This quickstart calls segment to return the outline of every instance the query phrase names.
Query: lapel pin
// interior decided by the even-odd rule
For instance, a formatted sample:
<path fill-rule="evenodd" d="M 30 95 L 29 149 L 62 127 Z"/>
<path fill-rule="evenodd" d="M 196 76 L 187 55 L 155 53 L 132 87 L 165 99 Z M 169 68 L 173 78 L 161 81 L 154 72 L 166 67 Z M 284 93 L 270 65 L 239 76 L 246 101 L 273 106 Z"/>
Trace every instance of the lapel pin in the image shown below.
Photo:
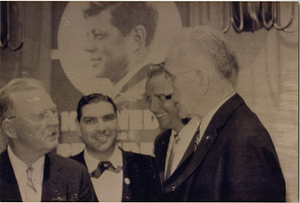
<path fill-rule="evenodd" d="M 131 182 L 129 178 L 125 178 L 124 181 L 126 185 L 129 185 Z"/>

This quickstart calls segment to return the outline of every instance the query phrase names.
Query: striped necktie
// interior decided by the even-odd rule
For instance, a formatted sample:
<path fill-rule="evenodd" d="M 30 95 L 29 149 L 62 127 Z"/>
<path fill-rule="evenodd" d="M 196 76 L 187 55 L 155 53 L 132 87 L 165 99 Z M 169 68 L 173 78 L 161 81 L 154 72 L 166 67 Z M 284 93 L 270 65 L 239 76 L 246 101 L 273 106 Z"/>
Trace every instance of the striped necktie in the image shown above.
<path fill-rule="evenodd" d="M 27 176 L 27 187 L 29 188 L 36 193 L 37 193 L 36 188 L 34 186 L 32 179 L 32 174 L 34 169 L 31 167 L 30 167 L 26 170 Z"/>

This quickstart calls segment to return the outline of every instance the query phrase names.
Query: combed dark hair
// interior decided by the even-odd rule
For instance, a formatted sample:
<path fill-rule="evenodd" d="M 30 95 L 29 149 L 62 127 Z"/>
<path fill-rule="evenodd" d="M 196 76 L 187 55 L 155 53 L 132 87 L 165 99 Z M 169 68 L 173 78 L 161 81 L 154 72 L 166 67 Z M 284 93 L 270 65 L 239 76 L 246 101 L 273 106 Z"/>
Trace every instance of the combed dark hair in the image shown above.
<path fill-rule="evenodd" d="M 11 109 L 13 108 L 13 102 L 10 97 L 11 94 L 19 92 L 42 89 L 46 91 L 43 83 L 40 81 L 36 79 L 30 78 L 17 78 L 12 80 L 3 87 L 0 90 L 0 116 L 2 121 L 6 116 L 6 113 Z"/>
<path fill-rule="evenodd" d="M 80 100 L 78 104 L 77 111 L 77 119 L 79 123 L 82 115 L 82 109 L 85 105 L 93 103 L 98 103 L 102 101 L 111 103 L 112 104 L 116 115 L 117 115 L 117 110 L 116 106 L 110 97 L 102 94 L 94 93 L 95 94 L 86 95 L 88 96 L 83 96 Z"/>
<path fill-rule="evenodd" d="M 84 17 L 87 18 L 98 14 L 104 10 L 110 7 L 111 16 L 112 14 L 111 24 L 118 28 L 123 35 L 124 36 L 130 33 L 132 29 L 139 25 L 143 25 L 145 28 L 147 33 L 146 40 L 146 46 L 150 45 L 154 37 L 157 24 L 158 14 L 156 10 L 150 6 L 147 2 L 89 2 L 89 8 L 83 10 Z"/>

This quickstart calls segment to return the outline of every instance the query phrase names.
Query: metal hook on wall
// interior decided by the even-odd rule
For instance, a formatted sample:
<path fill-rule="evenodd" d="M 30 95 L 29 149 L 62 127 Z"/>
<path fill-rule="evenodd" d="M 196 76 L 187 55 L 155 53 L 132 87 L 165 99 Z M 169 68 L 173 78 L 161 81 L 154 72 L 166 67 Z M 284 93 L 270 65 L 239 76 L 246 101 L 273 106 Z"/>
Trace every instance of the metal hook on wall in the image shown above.
<path fill-rule="evenodd" d="M 239 18 L 240 20 L 239 27 L 237 27 L 236 22 L 234 18 L 233 12 L 231 12 L 231 21 L 234 28 L 237 32 L 241 32 L 243 30 L 244 26 L 244 16 L 242 4 L 241 2 L 238 2 L 239 6 Z"/>
<path fill-rule="evenodd" d="M 292 3 L 294 2 L 290 2 L 291 12 L 290 16 L 289 21 L 285 26 L 280 26 L 278 22 L 278 20 L 281 20 L 278 17 L 279 14 L 280 16 L 280 6 L 279 8 L 280 3 L 276 2 L 271 2 L 273 3 L 268 2 L 268 3 L 263 2 L 262 5 L 262 18 L 264 27 L 268 30 L 274 25 L 275 28 L 279 30 L 283 30 L 287 32 L 295 32 L 298 30 L 292 30 L 286 29 L 290 26 L 294 19 L 295 7 L 296 6 Z M 271 18 L 269 22 L 270 23 L 267 23 L 266 16 L 268 12 L 267 9 L 269 10 L 269 13 L 271 13 Z M 288 4 L 288 2 L 285 2 L 285 4 Z M 269 6 L 269 8 L 265 8 L 268 6 Z"/>
<path fill-rule="evenodd" d="M 264 27 L 268 30 L 272 27 L 274 22 L 273 19 L 273 8 L 272 3 L 266 2 L 262 2 L 262 19 Z M 267 13 L 271 13 L 271 18 L 269 22 L 268 24 L 267 22 L 267 18 L 266 20 L 267 16 L 266 18 Z M 265 10 L 269 9 L 268 10 L 268 11 Z M 268 7 L 270 8 L 265 8 Z"/>
<path fill-rule="evenodd" d="M 4 1 L 0 2 L 0 7 L 1 13 L 0 17 L 1 17 L 0 21 L 1 25 L 0 29 L 1 34 L 0 43 L 0 48 L 2 48 L 6 46 L 7 44 L 7 17 L 8 19 L 7 10 L 7 2 L 2 2 Z"/>
<path fill-rule="evenodd" d="M 24 21 L 25 17 L 24 6 L 24 2 L 1 2 L 1 34 L 0 47 L 5 49 L 6 45 L 10 50 L 15 51 L 21 48 L 24 42 Z M 22 13 L 22 23 L 19 22 L 20 17 L 20 13 Z M 19 8 L 21 4 L 22 8 Z"/>
<path fill-rule="evenodd" d="M 223 29 L 222 27 L 222 32 L 225 33 L 229 30 L 230 26 L 230 17 L 231 13 L 229 3 L 227 2 L 225 2 L 221 4 L 222 8 L 222 16 L 224 20 Z M 211 10 L 210 3 L 212 2 L 206 2 L 207 6 L 207 25 L 211 26 Z M 227 25 L 225 20 L 225 19 L 227 19 Z M 227 14 L 226 12 L 227 10 Z"/>
<path fill-rule="evenodd" d="M 284 26 L 280 26 L 278 22 L 277 21 L 281 19 L 278 19 L 278 16 L 280 13 L 279 3 L 273 2 L 272 5 L 273 9 L 273 13 L 272 14 L 274 18 L 273 19 L 274 23 L 274 27 L 279 30 L 282 30 L 286 28 L 290 25 L 294 18 L 294 7 L 292 3 L 291 4 L 291 12 L 290 21 Z M 274 8 L 275 6 L 275 10 Z"/>
<path fill-rule="evenodd" d="M 225 26 L 224 27 L 222 31 L 224 33 L 225 33 L 229 30 L 230 26 L 230 17 L 232 12 L 231 11 L 230 7 L 229 2 L 224 2 L 224 8 L 222 14 L 223 12 L 223 17 L 225 21 L 226 16 L 225 18 L 226 14 L 226 9 L 227 11 L 227 25 Z M 226 4 L 227 10 L 225 7 Z"/>

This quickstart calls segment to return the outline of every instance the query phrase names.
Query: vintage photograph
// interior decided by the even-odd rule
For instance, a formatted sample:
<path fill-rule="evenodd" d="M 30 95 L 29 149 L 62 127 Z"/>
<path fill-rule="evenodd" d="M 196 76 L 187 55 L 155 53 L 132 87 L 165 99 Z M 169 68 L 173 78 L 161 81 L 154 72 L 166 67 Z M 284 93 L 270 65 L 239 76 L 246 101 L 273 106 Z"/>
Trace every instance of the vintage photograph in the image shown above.
<path fill-rule="evenodd" d="M 73 201 L 120 202 L 124 201 L 171 202 L 295 202 L 299 202 L 298 100 L 299 52 L 298 13 L 299 3 L 295 1 L 227 2 L 201 1 L 1 1 L 0 76 L 0 201 L 9 202 Z"/>

